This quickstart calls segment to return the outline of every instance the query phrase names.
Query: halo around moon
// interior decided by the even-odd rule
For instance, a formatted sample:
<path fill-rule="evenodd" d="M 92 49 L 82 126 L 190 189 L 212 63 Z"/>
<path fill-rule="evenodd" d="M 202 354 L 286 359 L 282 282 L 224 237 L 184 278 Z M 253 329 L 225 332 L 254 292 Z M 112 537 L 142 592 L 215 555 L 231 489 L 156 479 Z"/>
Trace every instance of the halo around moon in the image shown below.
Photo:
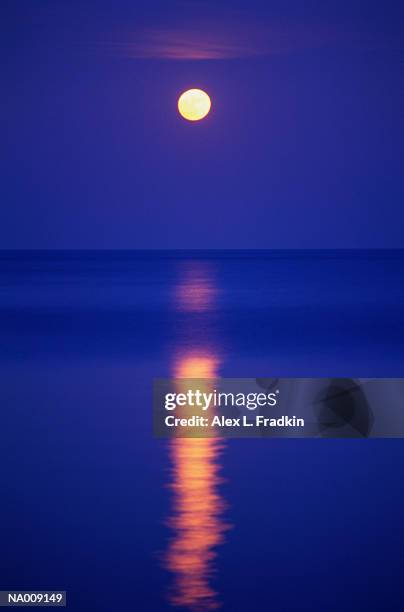
<path fill-rule="evenodd" d="M 211 100 L 207 93 L 199 89 L 191 89 L 182 93 L 178 101 L 178 108 L 179 112 L 183 118 L 189 121 L 198 121 L 206 117 L 211 108 Z"/>

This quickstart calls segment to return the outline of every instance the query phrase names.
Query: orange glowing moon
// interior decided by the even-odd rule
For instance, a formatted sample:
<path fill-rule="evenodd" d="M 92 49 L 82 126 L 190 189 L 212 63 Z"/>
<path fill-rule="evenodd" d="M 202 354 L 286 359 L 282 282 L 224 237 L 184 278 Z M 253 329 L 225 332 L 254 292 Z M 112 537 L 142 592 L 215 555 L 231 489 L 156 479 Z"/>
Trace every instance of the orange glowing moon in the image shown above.
<path fill-rule="evenodd" d="M 201 89 L 190 89 L 181 94 L 178 101 L 178 108 L 179 112 L 183 118 L 189 121 L 199 121 L 207 116 L 211 108 L 211 101 L 209 95 Z"/>

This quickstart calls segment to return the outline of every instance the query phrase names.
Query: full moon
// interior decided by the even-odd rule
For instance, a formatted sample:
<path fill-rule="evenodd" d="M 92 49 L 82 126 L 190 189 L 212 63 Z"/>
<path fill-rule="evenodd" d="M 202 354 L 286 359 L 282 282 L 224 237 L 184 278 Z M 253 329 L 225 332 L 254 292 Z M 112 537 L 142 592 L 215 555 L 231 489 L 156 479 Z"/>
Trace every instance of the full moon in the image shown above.
<path fill-rule="evenodd" d="M 190 89 L 181 94 L 178 101 L 178 110 L 182 117 L 190 121 L 198 121 L 207 116 L 211 108 L 211 100 L 207 93 L 199 89 Z"/>

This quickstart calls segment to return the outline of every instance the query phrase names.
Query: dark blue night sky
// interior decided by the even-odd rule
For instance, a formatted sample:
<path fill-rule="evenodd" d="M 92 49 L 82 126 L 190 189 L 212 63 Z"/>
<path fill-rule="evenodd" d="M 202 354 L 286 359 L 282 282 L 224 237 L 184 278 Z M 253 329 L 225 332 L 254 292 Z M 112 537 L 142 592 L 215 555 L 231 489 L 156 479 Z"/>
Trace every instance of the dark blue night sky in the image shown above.
<path fill-rule="evenodd" d="M 2 11 L 2 167 L 0 225 L 0 242 L 3 248 L 212 248 L 403 247 L 403 185 L 402 177 L 404 100 L 402 31 L 404 12 L 402 2 L 260 2 L 256 0 L 242 2 L 70 1 L 36 1 L 3 2 Z M 196 125 L 180 119 L 175 105 L 179 94 L 189 87 L 202 87 L 212 96 L 213 108 L 207 119 Z"/>

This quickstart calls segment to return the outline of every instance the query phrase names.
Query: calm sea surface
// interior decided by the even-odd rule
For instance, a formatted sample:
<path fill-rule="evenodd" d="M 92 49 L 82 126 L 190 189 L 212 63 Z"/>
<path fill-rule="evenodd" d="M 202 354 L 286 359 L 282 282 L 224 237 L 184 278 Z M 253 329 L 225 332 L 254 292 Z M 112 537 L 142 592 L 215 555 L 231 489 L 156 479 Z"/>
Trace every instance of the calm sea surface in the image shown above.
<path fill-rule="evenodd" d="M 179 439 L 169 442 L 152 438 L 151 386 L 153 377 L 253 377 L 289 376 L 404 377 L 404 251 L 154 252 L 0 252 L 0 396 L 2 413 L 0 455 L 0 589 L 59 589 L 68 591 L 68 609 L 82 611 L 208 610 L 219 606 L 228 611 L 261 610 L 281 611 L 402 610 L 404 595 L 402 572 L 404 557 L 403 488 L 404 440 L 211 440 Z"/>

